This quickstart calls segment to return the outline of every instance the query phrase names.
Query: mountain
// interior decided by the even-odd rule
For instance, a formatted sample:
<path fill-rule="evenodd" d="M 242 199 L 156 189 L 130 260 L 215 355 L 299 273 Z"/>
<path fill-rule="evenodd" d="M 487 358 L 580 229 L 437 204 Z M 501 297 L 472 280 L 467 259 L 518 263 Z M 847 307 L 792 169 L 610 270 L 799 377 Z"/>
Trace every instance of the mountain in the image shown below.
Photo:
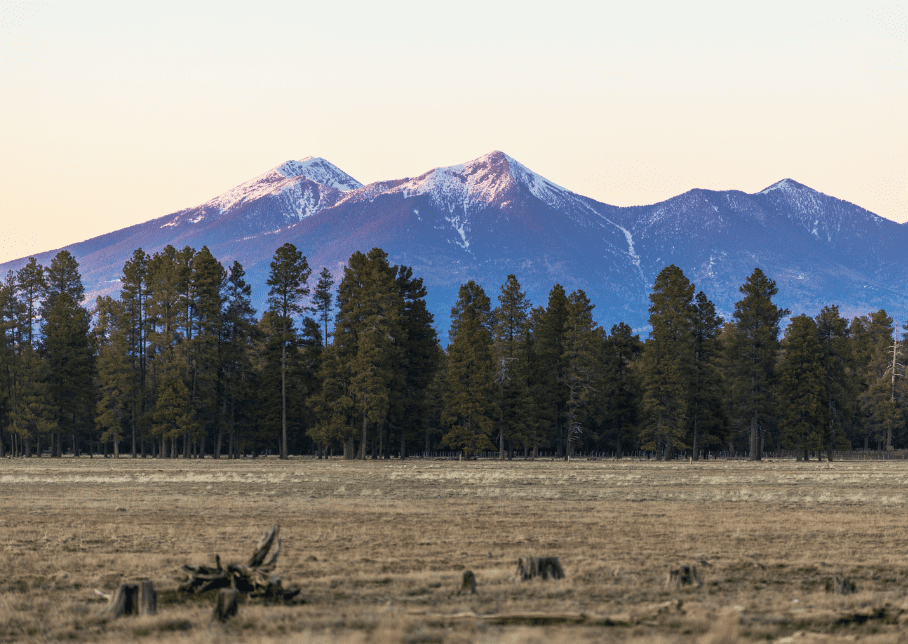
<path fill-rule="evenodd" d="M 461 165 L 435 168 L 419 176 L 364 185 L 323 159 L 310 157 L 285 163 L 201 205 L 67 247 L 79 261 L 89 297 L 116 291 L 123 264 L 138 246 L 152 254 L 170 243 L 176 247 L 205 245 L 226 265 L 238 259 L 246 268 L 258 310 L 263 309 L 270 261 L 276 248 L 289 240 L 306 254 L 315 274 L 326 265 L 340 278 L 343 264 L 353 251 L 382 247 L 394 262 L 411 266 L 429 288 L 428 302 L 443 338 L 446 332 L 459 285 L 472 278 L 483 285 L 493 302 L 508 274 L 515 273 L 535 305 L 545 305 L 550 287 L 559 282 L 569 291 L 582 287 L 596 305 L 597 320 L 606 327 L 621 321 L 642 330 L 647 324 L 648 291 L 664 265 L 677 264 L 716 304 L 721 314 L 730 319 L 740 286 L 757 265 L 779 284 L 778 304 L 813 316 L 825 305 L 838 304 L 843 314 L 852 316 L 883 308 L 902 321 L 908 312 L 906 247 L 908 228 L 786 178 L 757 193 L 695 189 L 661 203 L 625 208 L 607 205 L 558 186 L 498 150 Z M 2 272 L 22 267 L 24 259 L 0 265 Z M 46 265 L 56 250 L 36 257 Z"/>

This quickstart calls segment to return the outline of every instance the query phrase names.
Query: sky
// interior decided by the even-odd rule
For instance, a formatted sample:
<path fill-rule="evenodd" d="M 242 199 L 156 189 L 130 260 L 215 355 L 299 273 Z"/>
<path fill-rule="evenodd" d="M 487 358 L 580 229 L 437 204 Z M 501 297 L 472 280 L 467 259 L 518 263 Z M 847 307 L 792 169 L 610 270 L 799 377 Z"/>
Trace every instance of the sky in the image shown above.
<path fill-rule="evenodd" d="M 357 2 L 156 0 L 147 4 L 93 0 L 0 1 L 0 262 L 54 249 L 203 202 L 290 159 L 320 155 L 363 183 L 411 176 L 500 150 L 565 188 L 617 206 L 655 203 L 694 188 L 756 192 L 787 177 L 901 223 L 908 220 L 908 3 L 797 0 L 749 2 L 589 2 L 561 1 Z"/>

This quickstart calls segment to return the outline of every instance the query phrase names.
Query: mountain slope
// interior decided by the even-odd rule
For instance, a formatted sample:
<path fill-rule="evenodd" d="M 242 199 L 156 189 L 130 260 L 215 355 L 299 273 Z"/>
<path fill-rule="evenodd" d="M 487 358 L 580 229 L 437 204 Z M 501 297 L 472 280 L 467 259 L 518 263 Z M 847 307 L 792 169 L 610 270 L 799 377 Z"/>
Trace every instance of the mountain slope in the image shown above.
<path fill-rule="evenodd" d="M 839 304 L 844 314 L 855 315 L 884 307 L 900 321 L 908 314 L 906 250 L 908 228 L 786 178 L 755 194 L 732 191 L 693 190 L 658 204 L 623 209 L 598 202 L 554 184 L 502 152 L 493 152 L 462 165 L 435 168 L 417 177 L 363 185 L 323 159 L 310 157 L 285 163 L 201 205 L 67 247 L 79 260 L 89 296 L 117 291 L 122 265 L 137 247 L 153 253 L 169 244 L 199 248 L 205 244 L 225 265 L 237 258 L 246 268 L 258 308 L 263 308 L 270 261 L 275 249 L 289 240 L 302 250 L 315 270 L 327 265 L 337 277 L 351 252 L 381 246 L 394 262 L 412 266 L 428 285 L 430 307 L 444 336 L 459 284 L 472 278 L 482 284 L 493 301 L 509 273 L 515 273 L 535 305 L 545 305 L 550 288 L 558 281 L 569 291 L 582 287 L 597 306 L 596 317 L 605 327 L 623 320 L 638 329 L 646 326 L 649 288 L 664 265 L 677 264 L 716 304 L 721 314 L 728 318 L 739 295 L 737 288 L 758 265 L 779 284 L 778 302 L 796 313 L 816 314 L 823 305 Z M 2 271 L 19 268 L 24 259 L 0 266 Z M 54 252 L 37 257 L 47 264 Z"/>

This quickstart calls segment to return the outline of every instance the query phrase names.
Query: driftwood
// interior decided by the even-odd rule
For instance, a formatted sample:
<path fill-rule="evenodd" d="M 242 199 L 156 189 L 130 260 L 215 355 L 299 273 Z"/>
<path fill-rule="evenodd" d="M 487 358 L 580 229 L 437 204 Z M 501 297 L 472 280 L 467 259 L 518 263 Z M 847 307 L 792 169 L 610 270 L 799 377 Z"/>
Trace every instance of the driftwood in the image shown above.
<path fill-rule="evenodd" d="M 223 622 L 236 615 L 238 611 L 238 606 L 237 599 L 238 595 L 237 591 L 231 588 L 223 588 L 218 592 L 216 604 L 213 614 L 213 619 L 219 621 Z"/>
<path fill-rule="evenodd" d="M 109 603 L 102 611 L 101 618 L 116 618 L 126 615 L 156 615 L 156 594 L 151 580 L 142 580 L 136 583 L 122 583 L 113 596 L 109 596 Z M 100 592 L 101 596 L 107 596 Z"/>
<path fill-rule="evenodd" d="M 281 548 L 281 543 L 277 536 L 280 529 L 273 525 L 260 540 L 254 552 L 246 565 L 230 562 L 226 567 L 222 566 L 220 556 L 215 554 L 215 566 L 196 566 L 184 565 L 183 569 L 188 575 L 178 588 L 182 591 L 198 594 L 215 589 L 230 588 L 238 592 L 247 594 L 252 597 L 264 597 L 275 600 L 288 601 L 294 598 L 301 590 L 297 588 L 284 589 L 280 578 L 272 574 Z M 277 544 L 273 552 L 270 551 L 276 540 Z"/>
<path fill-rule="evenodd" d="M 522 580 L 528 580 L 537 577 L 546 580 L 550 578 L 555 579 L 561 579 L 565 578 L 565 574 L 559 561 L 558 557 L 527 557 L 518 559 L 517 575 Z"/>
<path fill-rule="evenodd" d="M 696 566 L 681 566 L 677 569 L 670 569 L 666 582 L 666 589 L 672 590 L 687 586 L 695 586 L 699 587 L 702 583 L 699 577 Z"/>
<path fill-rule="evenodd" d="M 477 588 L 475 574 L 470 570 L 468 570 L 463 573 L 462 584 L 457 594 L 477 594 Z"/>
<path fill-rule="evenodd" d="M 834 593 L 844 595 L 851 594 L 857 592 L 857 586 L 853 580 L 846 576 L 840 576 L 836 575 L 833 579 L 826 579 L 825 589 L 827 593 Z"/>

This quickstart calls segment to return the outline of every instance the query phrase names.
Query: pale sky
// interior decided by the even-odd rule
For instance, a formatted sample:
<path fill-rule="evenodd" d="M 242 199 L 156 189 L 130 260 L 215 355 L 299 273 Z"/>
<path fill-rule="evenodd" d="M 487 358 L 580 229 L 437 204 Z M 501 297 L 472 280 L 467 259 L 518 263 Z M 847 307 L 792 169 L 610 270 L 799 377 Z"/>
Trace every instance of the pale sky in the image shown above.
<path fill-rule="evenodd" d="M 0 262 L 53 249 L 203 202 L 287 160 L 321 155 L 363 183 L 417 175 L 438 166 L 459 164 L 498 148 L 566 189 L 618 206 L 654 203 L 693 188 L 758 190 L 787 177 L 900 222 L 908 220 L 908 4 L 887 2 L 764 0 L 760 2 L 497 2 L 493 0 L 454 2 L 171 1 L 135 2 L 88 0 L 0 1 Z"/>

